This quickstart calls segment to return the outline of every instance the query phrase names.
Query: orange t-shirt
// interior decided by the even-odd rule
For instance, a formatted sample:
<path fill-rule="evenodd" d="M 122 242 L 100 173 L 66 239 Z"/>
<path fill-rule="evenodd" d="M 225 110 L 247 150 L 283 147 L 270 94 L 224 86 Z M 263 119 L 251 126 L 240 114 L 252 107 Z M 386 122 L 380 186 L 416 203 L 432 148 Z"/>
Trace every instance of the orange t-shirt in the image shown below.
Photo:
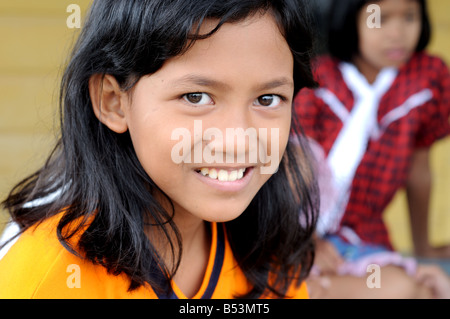
<path fill-rule="evenodd" d="M 104 266 L 97 265 L 74 255 L 64 248 L 59 241 L 56 234 L 56 225 L 59 219 L 55 216 L 24 232 L 3 258 L 0 262 L 0 298 L 19 298 L 23 299 L 34 298 L 43 299 L 47 298 L 70 299 L 80 298 L 87 299 L 125 298 L 152 299 L 169 297 L 182 299 L 187 298 L 173 282 L 173 294 L 169 296 L 158 296 L 149 285 L 144 285 L 133 291 L 128 291 L 130 281 L 125 274 L 117 275 L 109 274 Z M 250 286 L 243 273 L 237 265 L 222 227 L 212 223 L 212 240 L 209 260 L 202 284 L 194 299 L 205 298 L 231 299 L 237 294 L 242 294 L 248 291 Z M 291 287 L 287 294 L 293 298 L 309 298 L 305 282 L 299 287 Z"/>

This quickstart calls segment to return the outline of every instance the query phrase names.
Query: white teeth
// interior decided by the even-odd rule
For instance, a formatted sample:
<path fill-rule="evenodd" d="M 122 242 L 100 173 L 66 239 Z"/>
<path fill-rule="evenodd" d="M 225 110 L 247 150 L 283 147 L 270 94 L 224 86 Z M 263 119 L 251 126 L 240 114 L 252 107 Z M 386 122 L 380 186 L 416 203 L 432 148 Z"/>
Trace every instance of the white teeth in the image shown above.
<path fill-rule="evenodd" d="M 228 172 L 224 170 L 219 170 L 218 175 L 218 180 L 221 181 L 228 181 Z"/>
<path fill-rule="evenodd" d="M 208 175 L 209 177 L 213 179 L 217 179 L 218 175 L 217 170 L 215 169 L 210 169 Z"/>
<path fill-rule="evenodd" d="M 240 169 L 231 171 L 223 170 L 222 169 L 217 171 L 216 169 L 203 168 L 198 172 L 204 176 L 207 176 L 212 179 L 218 179 L 219 181 L 230 182 L 242 179 L 246 170 L 245 168 Z"/>
<path fill-rule="evenodd" d="M 238 172 L 239 171 L 232 171 L 228 173 L 228 181 L 235 181 L 237 180 Z"/>

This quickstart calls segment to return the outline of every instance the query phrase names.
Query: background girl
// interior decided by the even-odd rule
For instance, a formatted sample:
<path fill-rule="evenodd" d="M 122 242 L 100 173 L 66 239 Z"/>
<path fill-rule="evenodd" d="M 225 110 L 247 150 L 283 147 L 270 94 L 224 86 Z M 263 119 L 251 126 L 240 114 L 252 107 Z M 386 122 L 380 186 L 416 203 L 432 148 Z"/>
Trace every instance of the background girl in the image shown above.
<path fill-rule="evenodd" d="M 302 87 L 314 85 L 309 65 L 312 40 L 308 23 L 308 10 L 302 1 L 157 1 L 104 0 L 94 2 L 64 75 L 61 86 L 61 137 L 47 162 L 40 170 L 17 185 L 3 203 L 20 229 L 20 237 L 0 262 L 0 298 L 163 298 L 308 297 L 304 281 L 313 260 L 311 236 L 315 223 L 315 188 L 307 160 L 307 147 L 299 158 L 288 140 L 293 119 L 291 112 L 293 97 Z M 280 155 L 278 172 L 262 175 L 261 168 L 272 163 L 214 163 L 196 162 L 193 156 L 194 148 L 209 146 L 219 157 L 235 159 L 247 155 L 252 144 L 243 149 L 227 148 L 230 140 L 206 139 L 193 133 L 194 120 L 202 120 L 203 129 L 250 128 L 276 130 L 279 138 L 271 140 L 271 134 L 257 136 L 257 146 L 261 153 L 271 154 L 276 148 Z M 182 164 L 175 164 L 171 155 L 177 142 L 172 133 L 178 129 L 186 129 L 193 137 Z M 299 224 L 299 206 L 304 216 Z"/>
<path fill-rule="evenodd" d="M 317 59 L 316 77 L 321 87 L 317 90 L 304 90 L 296 98 L 295 105 L 306 134 L 314 140 L 314 144 L 323 160 L 319 168 L 323 182 L 323 204 L 317 230 L 319 236 L 316 265 L 321 274 L 330 274 L 325 283 L 327 289 L 324 296 L 353 297 L 393 297 L 408 298 L 429 296 L 429 291 L 414 278 L 416 263 L 393 252 L 387 229 L 381 215 L 399 188 L 406 187 L 411 218 L 411 223 L 416 253 L 423 256 L 450 256 L 450 247 L 433 248 L 428 242 L 428 207 L 431 183 L 429 163 L 429 147 L 437 140 L 449 134 L 450 94 L 450 74 L 443 61 L 424 52 L 430 38 L 430 25 L 425 1 L 391 0 L 374 1 L 348 0 L 331 2 L 328 29 L 329 56 Z M 371 263 L 382 266 L 381 289 L 367 289 L 367 267 Z M 380 27 L 374 27 L 373 3 L 380 11 Z"/>

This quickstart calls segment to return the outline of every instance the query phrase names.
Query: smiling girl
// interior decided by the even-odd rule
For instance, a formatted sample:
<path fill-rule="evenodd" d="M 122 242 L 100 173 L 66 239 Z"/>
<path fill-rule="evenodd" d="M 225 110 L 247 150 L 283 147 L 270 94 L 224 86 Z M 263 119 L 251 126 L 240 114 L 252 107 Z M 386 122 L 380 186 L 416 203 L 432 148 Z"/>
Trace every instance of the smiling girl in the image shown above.
<path fill-rule="evenodd" d="M 308 296 L 304 282 L 313 261 L 311 238 L 315 223 L 315 184 L 308 165 L 306 148 L 298 155 L 290 140 L 293 97 L 302 87 L 314 85 L 309 65 L 312 40 L 308 24 L 308 11 L 302 0 L 238 1 L 103 0 L 94 2 L 85 26 L 75 47 L 61 85 L 61 137 L 54 151 L 43 168 L 16 186 L 3 204 L 21 229 L 18 240 L 0 262 L 0 298 L 232 298 L 236 297 L 303 298 Z M 194 134 L 194 121 L 201 121 L 203 129 L 215 128 L 225 133 L 228 128 L 278 130 L 278 136 L 258 134 L 256 138 L 257 147 L 265 154 L 280 154 L 275 160 L 278 171 L 268 174 L 261 170 L 270 163 L 248 161 L 248 155 L 255 146 L 240 140 L 244 148 L 226 147 L 236 139 L 204 139 L 205 134 Z M 179 129 L 186 129 L 192 138 L 184 161 L 174 162 L 173 151 L 178 141 L 171 136 Z M 217 157 L 236 159 L 211 163 L 190 160 L 199 146 L 212 150 Z M 72 274 L 68 270 L 79 270 Z"/>

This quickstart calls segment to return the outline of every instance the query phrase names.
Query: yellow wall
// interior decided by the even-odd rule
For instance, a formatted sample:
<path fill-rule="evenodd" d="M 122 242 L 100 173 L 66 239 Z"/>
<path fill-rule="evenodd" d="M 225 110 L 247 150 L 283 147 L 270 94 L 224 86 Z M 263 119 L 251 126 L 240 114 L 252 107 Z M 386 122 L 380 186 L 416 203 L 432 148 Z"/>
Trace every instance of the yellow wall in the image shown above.
<path fill-rule="evenodd" d="M 38 1 L 22 0 L 7 1 L 3 0 L 0 3 L 0 37 L 2 41 L 0 48 L 0 199 L 4 199 L 12 186 L 27 175 L 42 165 L 55 140 L 55 134 L 58 123 L 56 119 L 57 109 L 59 76 L 62 72 L 62 66 L 79 29 L 68 29 L 66 22 L 71 13 L 65 12 L 68 5 L 75 3 L 79 5 L 83 13 L 91 2 L 87 0 L 42 0 Z M 5 214 L 0 214 L 0 221 L 5 220 Z M 0 231 L 3 227 L 0 222 Z"/>
<path fill-rule="evenodd" d="M 71 14 L 66 12 L 67 5 L 74 3 L 79 5 L 84 13 L 90 1 L 86 0 L 17 0 L 13 1 L 0 1 L 0 37 L 2 41 L 0 52 L 0 198 L 4 198 L 9 190 L 17 181 L 41 166 L 54 141 L 57 124 L 55 119 L 58 96 L 58 81 L 65 59 L 76 34 L 79 30 L 67 28 L 66 19 Z M 433 168 L 435 172 L 436 190 L 432 203 L 432 240 L 438 243 L 450 242 L 450 203 L 447 199 L 450 194 L 450 138 L 433 147 Z M 429 4 L 434 28 L 434 36 L 430 51 L 439 54 L 450 64 L 450 0 L 429 0 Z M 389 208 L 385 218 L 390 227 L 395 245 L 400 249 L 406 251 L 410 250 L 411 245 L 407 214 L 405 208 L 404 197 L 401 193 Z"/>

